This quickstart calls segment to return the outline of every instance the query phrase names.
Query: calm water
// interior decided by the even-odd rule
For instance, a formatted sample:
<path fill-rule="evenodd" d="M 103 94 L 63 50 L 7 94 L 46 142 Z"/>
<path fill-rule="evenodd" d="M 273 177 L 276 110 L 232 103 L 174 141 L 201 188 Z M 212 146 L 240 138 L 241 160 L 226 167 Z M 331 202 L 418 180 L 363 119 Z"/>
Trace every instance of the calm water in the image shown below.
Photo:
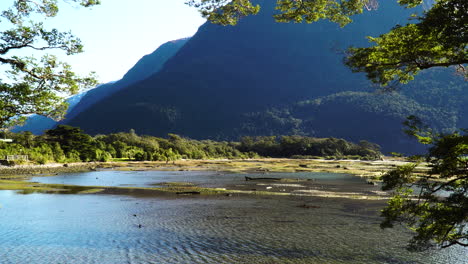
<path fill-rule="evenodd" d="M 359 201 L 344 199 L 328 199 L 309 197 L 239 196 L 223 196 L 168 198 L 140 198 L 111 195 L 73 195 L 39 194 L 20 195 L 10 191 L 0 191 L 0 263 L 94 263 L 98 264 L 141 263 L 446 263 L 467 263 L 468 253 L 466 249 L 460 248 L 416 254 L 408 252 L 403 248 L 410 235 L 403 229 L 380 230 L 378 226 L 380 220 L 376 213 L 383 202 Z M 178 177 L 188 178 L 192 183 L 197 178 L 216 176 L 215 173 L 204 173 L 182 172 L 178 173 L 168 172 L 117 172 L 120 184 L 148 185 Z M 352 185 L 361 179 L 336 174 L 334 180 L 326 180 L 331 185 L 338 182 Z M 294 178 L 301 177 L 330 178 L 331 174 L 292 174 Z M 85 178 L 102 179 L 107 171 L 81 174 Z M 78 174 L 40 179 L 80 178 Z M 304 203 L 318 207 L 306 209 L 298 207 Z M 232 181 L 243 180 L 243 175 L 235 175 Z M 159 175 L 152 179 L 150 174 Z"/>
<path fill-rule="evenodd" d="M 122 171 L 105 170 L 96 172 L 74 173 L 64 174 L 52 177 L 33 177 L 30 181 L 34 182 L 77 185 L 86 186 L 108 186 L 131 187 L 154 187 L 161 183 L 170 182 L 190 182 L 202 187 L 233 187 L 248 184 L 245 180 L 245 176 L 254 177 L 265 177 L 282 178 L 305 179 L 314 180 L 314 184 L 318 185 L 324 189 L 335 191 L 366 191 L 365 188 L 370 188 L 370 186 L 366 186 L 364 179 L 345 174 L 327 173 L 270 173 L 266 174 L 260 173 L 251 173 L 247 174 L 239 173 L 206 172 L 202 171 Z M 251 182 L 250 183 L 255 184 L 258 182 Z M 377 187 L 372 189 L 378 190 Z"/>

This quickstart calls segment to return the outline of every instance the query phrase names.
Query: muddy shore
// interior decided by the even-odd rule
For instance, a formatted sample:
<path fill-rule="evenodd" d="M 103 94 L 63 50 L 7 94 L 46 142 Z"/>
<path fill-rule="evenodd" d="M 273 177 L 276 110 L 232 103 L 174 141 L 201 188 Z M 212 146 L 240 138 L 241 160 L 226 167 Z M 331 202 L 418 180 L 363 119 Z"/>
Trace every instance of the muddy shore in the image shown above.
<path fill-rule="evenodd" d="M 88 171 L 102 169 L 130 170 L 163 170 L 174 171 L 178 170 L 197 171 L 249 172 L 324 172 L 353 174 L 358 176 L 367 177 L 378 177 L 384 173 L 396 167 L 408 163 L 400 159 L 390 158 L 386 158 L 377 161 L 345 160 L 305 159 L 279 159 L 268 158 L 264 159 L 232 160 L 223 159 L 221 160 L 179 160 L 173 163 L 169 163 L 156 161 L 150 161 L 137 162 L 133 161 L 123 162 L 108 162 L 74 163 L 62 164 L 54 163 L 42 165 L 30 165 L 0 166 L 0 175 L 13 175 L 46 174 L 71 172 Z M 417 170 L 422 173 L 428 169 L 423 163 Z"/>
<path fill-rule="evenodd" d="M 316 172 L 345 173 L 368 178 L 368 183 L 376 185 L 382 175 L 387 171 L 407 162 L 395 159 L 386 159 L 378 161 L 343 160 L 303 159 L 254 159 L 250 160 L 179 160 L 174 163 L 158 162 L 132 162 L 75 163 L 63 164 L 29 165 L 19 165 L 10 167 L 0 166 L 0 190 L 16 190 L 26 192 L 69 193 L 91 193 L 160 195 L 165 193 L 218 194 L 256 194 L 283 195 L 292 194 L 293 189 L 287 187 L 289 179 L 282 183 L 281 192 L 273 188 L 269 190 L 250 186 L 246 182 L 245 186 L 225 189 L 226 188 L 202 188 L 195 186 L 182 186 L 174 185 L 158 188 L 136 188 L 92 186 L 80 186 L 53 184 L 43 184 L 27 182 L 33 176 L 52 176 L 63 173 L 92 171 L 97 170 L 142 171 L 216 171 L 224 173 L 253 173 L 268 176 L 268 173 L 279 172 L 291 173 L 302 172 Z M 325 197 L 348 197 L 358 199 L 380 198 L 372 194 L 363 195 L 352 193 L 343 193 L 339 194 L 325 190 L 316 190 L 313 181 L 305 184 L 310 193 L 296 194 L 301 195 Z M 429 168 L 423 165 L 417 169 L 422 173 Z M 272 186 L 279 185 L 273 182 L 266 182 Z M 263 184 L 255 184 L 260 186 Z"/>

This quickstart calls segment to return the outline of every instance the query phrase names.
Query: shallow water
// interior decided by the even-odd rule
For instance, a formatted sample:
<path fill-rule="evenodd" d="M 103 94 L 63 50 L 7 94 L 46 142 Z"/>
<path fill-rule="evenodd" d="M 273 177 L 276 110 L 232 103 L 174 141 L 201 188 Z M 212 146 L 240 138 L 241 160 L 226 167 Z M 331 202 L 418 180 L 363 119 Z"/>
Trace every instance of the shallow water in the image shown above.
<path fill-rule="evenodd" d="M 186 182 L 193 183 L 202 187 L 220 187 L 241 185 L 246 183 L 245 176 L 252 177 L 288 178 L 306 180 L 312 180 L 317 185 L 323 186 L 323 189 L 341 191 L 349 191 L 355 189 L 361 190 L 366 187 L 364 179 L 346 174 L 326 173 L 307 173 L 303 172 L 297 173 L 229 173 L 215 172 L 193 171 L 128 171 L 105 170 L 80 173 L 69 173 L 51 177 L 34 177 L 29 180 L 33 182 L 88 186 L 107 186 L 130 187 L 154 187 L 166 182 Z"/>
<path fill-rule="evenodd" d="M 171 198 L 140 198 L 112 195 L 73 195 L 39 194 L 20 195 L 10 191 L 0 191 L 0 263 L 77 263 L 115 264 L 124 263 L 138 264 L 143 263 L 445 263 L 462 264 L 468 257 L 467 250 L 459 247 L 441 251 L 433 251 L 422 254 L 410 253 L 403 248 L 410 236 L 403 228 L 381 230 L 378 225 L 380 220 L 376 212 L 383 204 L 378 201 L 360 201 L 345 199 L 330 199 L 309 197 L 247 196 L 214 196 Z M 348 176 L 338 175 L 330 184 L 339 181 L 347 181 Z M 156 172 L 161 174 L 168 173 L 167 178 L 190 174 L 181 174 L 170 172 Z M 326 177 L 315 175 L 294 175 L 291 177 Z M 310 209 L 302 208 L 303 204 L 312 205 Z M 196 177 L 187 176 L 192 183 Z M 141 180 L 150 185 L 153 181 Z M 239 174 L 239 182 L 243 179 Z"/>

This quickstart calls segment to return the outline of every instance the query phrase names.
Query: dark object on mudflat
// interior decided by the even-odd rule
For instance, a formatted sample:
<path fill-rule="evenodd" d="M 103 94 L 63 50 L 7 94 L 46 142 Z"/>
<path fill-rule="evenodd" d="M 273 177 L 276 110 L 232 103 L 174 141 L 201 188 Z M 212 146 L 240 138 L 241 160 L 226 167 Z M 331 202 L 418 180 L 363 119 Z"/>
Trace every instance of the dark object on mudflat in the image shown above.
<path fill-rule="evenodd" d="M 279 178 L 263 177 L 256 178 L 245 176 L 245 180 L 248 181 L 263 180 L 267 180 L 280 181 L 283 179 Z"/>
<path fill-rule="evenodd" d="M 199 194 L 197 195 L 201 194 L 200 192 L 196 191 L 188 191 L 186 192 L 176 192 L 177 195 L 194 195 Z"/>
<path fill-rule="evenodd" d="M 301 205 L 297 206 L 301 208 L 312 209 L 310 208 L 315 209 L 320 208 L 320 206 L 310 205 L 303 204 Z"/>
<path fill-rule="evenodd" d="M 306 164 L 299 164 L 299 167 L 306 168 L 309 166 Z"/>
<path fill-rule="evenodd" d="M 69 167 L 69 165 L 65 163 L 64 165 L 63 163 L 63 167 Z"/>

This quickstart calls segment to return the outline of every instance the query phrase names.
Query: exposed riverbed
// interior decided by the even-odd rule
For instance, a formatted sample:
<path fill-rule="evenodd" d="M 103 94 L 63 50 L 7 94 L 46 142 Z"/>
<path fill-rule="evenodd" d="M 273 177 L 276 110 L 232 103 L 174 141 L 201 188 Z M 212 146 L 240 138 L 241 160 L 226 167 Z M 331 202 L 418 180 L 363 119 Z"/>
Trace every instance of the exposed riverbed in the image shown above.
<path fill-rule="evenodd" d="M 403 228 L 380 230 L 378 211 L 385 203 L 380 200 L 364 200 L 295 195 L 248 195 L 235 193 L 231 195 L 159 196 L 134 196 L 95 194 L 80 195 L 46 194 L 37 193 L 22 195 L 12 191 L 0 191 L 0 263 L 95 263 L 99 264 L 140 263 L 452 263 L 465 263 L 468 256 L 466 249 L 457 247 L 445 250 L 422 253 L 410 253 L 403 248 L 411 235 Z M 30 180 L 52 183 L 107 186 L 138 187 L 154 186 L 166 182 L 187 182 L 206 187 L 240 187 L 289 192 L 305 189 L 303 184 L 308 183 L 312 186 L 322 186 L 322 190 L 347 193 L 371 193 L 379 187 L 366 184 L 365 179 L 343 174 L 318 173 L 266 174 L 272 177 L 298 179 L 298 182 L 245 181 L 245 176 L 259 177 L 265 174 L 236 174 L 213 172 L 98 171 L 36 178 Z"/>

